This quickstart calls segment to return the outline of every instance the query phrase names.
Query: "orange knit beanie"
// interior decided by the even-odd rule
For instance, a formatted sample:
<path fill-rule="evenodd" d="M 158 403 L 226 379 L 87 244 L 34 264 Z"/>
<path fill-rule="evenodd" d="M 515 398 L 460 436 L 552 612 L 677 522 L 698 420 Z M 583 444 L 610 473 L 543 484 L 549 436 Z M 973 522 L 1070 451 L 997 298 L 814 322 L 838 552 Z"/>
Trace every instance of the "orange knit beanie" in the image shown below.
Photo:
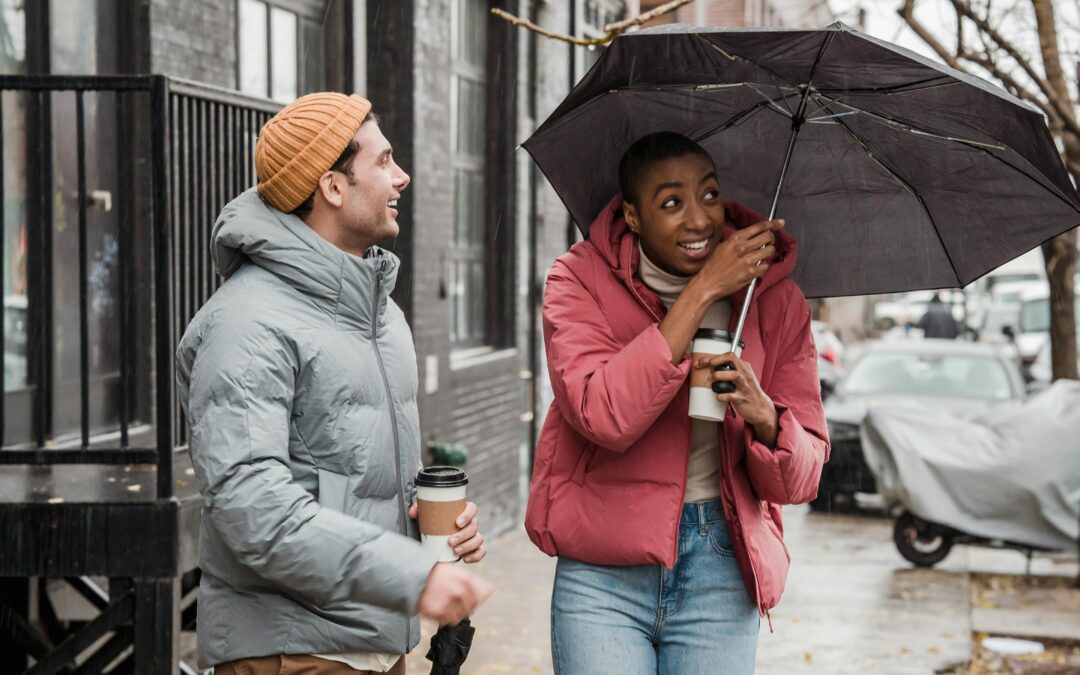
<path fill-rule="evenodd" d="M 321 92 L 303 96 L 281 110 L 263 126 L 258 136 L 255 151 L 255 167 L 258 180 L 257 191 L 270 205 L 283 212 L 292 212 L 314 192 L 323 173 L 330 169 L 352 139 L 371 109 L 371 103 L 360 96 L 329 92 Z"/>

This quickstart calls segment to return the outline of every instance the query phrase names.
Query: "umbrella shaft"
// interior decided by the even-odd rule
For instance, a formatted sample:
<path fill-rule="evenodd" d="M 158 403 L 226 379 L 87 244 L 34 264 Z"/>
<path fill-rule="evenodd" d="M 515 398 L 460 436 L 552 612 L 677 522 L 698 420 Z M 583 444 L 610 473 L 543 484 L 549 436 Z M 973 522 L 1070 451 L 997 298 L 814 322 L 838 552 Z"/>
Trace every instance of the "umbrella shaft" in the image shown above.
<path fill-rule="evenodd" d="M 799 120 L 802 116 L 809 90 L 809 86 L 800 105 L 798 116 L 794 122 L 791 135 L 778 182 L 768 217 L 769 220 L 775 219 L 778 203 L 797 137 L 801 124 Z M 752 297 L 757 285 L 757 278 L 754 278 L 748 286 L 745 299 L 742 305 L 732 344 L 737 346 L 741 339 Z"/>

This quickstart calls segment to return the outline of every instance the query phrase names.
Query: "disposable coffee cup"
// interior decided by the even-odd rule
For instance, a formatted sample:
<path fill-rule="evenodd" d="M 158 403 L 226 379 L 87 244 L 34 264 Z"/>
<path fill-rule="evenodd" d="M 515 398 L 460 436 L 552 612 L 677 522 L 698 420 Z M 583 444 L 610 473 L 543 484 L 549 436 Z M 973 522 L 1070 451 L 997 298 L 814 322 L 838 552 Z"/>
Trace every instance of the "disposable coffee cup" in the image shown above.
<path fill-rule="evenodd" d="M 717 395 L 712 388 L 710 379 L 712 368 L 704 368 L 692 367 L 690 377 L 690 391 L 689 414 L 691 418 L 707 421 L 723 422 L 727 409 L 727 404 L 718 400 Z M 696 332 L 692 345 L 692 358 L 695 363 L 698 359 L 732 352 L 733 335 L 727 331 L 712 329 L 700 329 Z M 741 341 L 735 351 L 736 356 L 740 355 L 744 345 Z"/>
<path fill-rule="evenodd" d="M 415 478 L 418 518 L 422 546 L 436 556 L 439 562 L 453 562 L 461 559 L 448 543 L 447 539 L 459 531 L 456 522 L 466 508 L 466 495 L 468 476 L 461 468 L 449 466 L 432 466 L 420 470 Z"/>

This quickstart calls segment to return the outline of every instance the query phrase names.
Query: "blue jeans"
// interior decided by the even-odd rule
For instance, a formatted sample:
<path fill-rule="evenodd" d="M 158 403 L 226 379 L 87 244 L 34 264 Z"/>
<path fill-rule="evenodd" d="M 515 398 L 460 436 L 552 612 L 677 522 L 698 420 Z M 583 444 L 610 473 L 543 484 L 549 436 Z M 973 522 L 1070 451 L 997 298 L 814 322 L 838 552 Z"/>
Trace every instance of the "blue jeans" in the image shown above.
<path fill-rule="evenodd" d="M 673 570 L 656 565 L 618 567 L 593 565 L 566 558 L 558 559 L 552 601 L 552 655 L 556 675 L 686 675 L 709 674 L 737 675 L 754 673 L 759 622 L 758 610 L 748 593 L 731 546 L 729 534 L 719 501 L 684 504 L 679 529 L 679 552 Z"/>

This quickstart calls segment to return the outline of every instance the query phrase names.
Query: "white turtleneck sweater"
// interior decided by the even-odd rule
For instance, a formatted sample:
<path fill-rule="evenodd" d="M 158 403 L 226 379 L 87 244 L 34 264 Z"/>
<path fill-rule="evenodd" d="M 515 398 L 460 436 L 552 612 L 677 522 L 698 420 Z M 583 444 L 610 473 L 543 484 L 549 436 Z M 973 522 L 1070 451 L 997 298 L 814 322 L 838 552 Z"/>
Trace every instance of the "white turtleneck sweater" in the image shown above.
<path fill-rule="evenodd" d="M 712 500 L 719 497 L 719 468 L 718 423 L 693 419 L 692 424 L 690 457 L 684 501 L 688 503 Z M 670 309 L 692 277 L 677 276 L 660 269 L 646 256 L 639 243 L 640 261 L 637 273 L 642 282 L 656 293 L 666 308 Z M 701 321 L 699 328 L 728 330 L 732 303 L 727 299 L 721 299 L 709 307 Z"/>

